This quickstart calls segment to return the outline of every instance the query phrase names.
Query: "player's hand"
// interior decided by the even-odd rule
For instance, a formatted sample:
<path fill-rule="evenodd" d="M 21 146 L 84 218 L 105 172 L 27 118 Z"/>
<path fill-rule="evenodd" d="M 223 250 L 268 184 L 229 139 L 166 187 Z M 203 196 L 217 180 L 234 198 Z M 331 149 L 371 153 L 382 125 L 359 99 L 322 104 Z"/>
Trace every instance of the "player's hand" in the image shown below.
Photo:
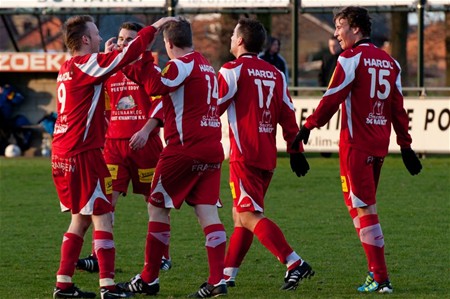
<path fill-rule="evenodd" d="M 407 149 L 401 149 L 402 158 L 405 165 L 407 169 L 410 173 L 411 175 L 415 175 L 419 174 L 422 168 L 422 165 L 419 159 L 411 148 Z"/>
<path fill-rule="evenodd" d="M 108 39 L 105 44 L 105 53 L 108 53 L 113 51 L 117 49 L 118 47 L 116 43 L 114 42 L 116 39 L 116 37 L 111 37 L 113 38 Z"/>
<path fill-rule="evenodd" d="M 141 130 L 137 132 L 130 138 L 129 144 L 130 148 L 134 150 L 138 150 L 144 147 L 147 142 L 148 138 L 148 133 L 142 132 L 142 130 Z"/>
<path fill-rule="evenodd" d="M 291 153 L 290 156 L 290 163 L 292 171 L 299 177 L 304 176 L 305 176 L 308 171 L 310 168 L 309 164 L 306 159 L 306 158 L 303 153 Z"/>
<path fill-rule="evenodd" d="M 167 23 L 173 21 L 178 22 L 179 20 L 179 18 L 177 17 L 163 17 L 151 25 L 158 31 L 159 31 L 162 26 Z"/>
<path fill-rule="evenodd" d="M 299 131 L 295 138 L 291 148 L 298 151 L 300 143 L 303 139 L 303 143 L 306 144 L 307 144 L 309 137 L 310 133 L 310 129 L 309 129 L 304 126 L 302 126 Z"/>

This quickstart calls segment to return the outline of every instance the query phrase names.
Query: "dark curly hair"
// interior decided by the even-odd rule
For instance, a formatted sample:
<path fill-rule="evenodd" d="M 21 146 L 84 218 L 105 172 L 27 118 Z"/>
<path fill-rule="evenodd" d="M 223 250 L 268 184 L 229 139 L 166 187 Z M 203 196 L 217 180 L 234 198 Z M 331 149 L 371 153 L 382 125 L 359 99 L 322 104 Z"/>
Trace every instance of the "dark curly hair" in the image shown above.
<path fill-rule="evenodd" d="M 371 19 L 366 8 L 361 7 L 353 6 L 350 6 L 343 8 L 334 14 L 333 22 L 339 19 L 345 19 L 348 23 L 351 28 L 359 28 L 364 37 L 370 36 L 371 32 Z"/>

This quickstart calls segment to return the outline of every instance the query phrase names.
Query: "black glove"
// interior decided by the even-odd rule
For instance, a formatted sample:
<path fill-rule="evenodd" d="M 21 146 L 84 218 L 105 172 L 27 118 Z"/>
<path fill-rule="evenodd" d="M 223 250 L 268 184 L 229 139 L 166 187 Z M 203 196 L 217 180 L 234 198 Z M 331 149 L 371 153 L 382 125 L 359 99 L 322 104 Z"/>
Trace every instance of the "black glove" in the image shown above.
<path fill-rule="evenodd" d="M 292 171 L 295 172 L 295 173 L 298 177 L 305 176 L 308 171 L 310 168 L 305 156 L 301 153 L 291 153 L 290 156 L 290 163 Z"/>
<path fill-rule="evenodd" d="M 413 150 L 409 148 L 410 149 L 401 149 L 402 158 L 405 165 L 407 169 L 410 173 L 411 175 L 415 175 L 419 174 L 422 168 L 421 162 L 420 161 Z"/>
<path fill-rule="evenodd" d="M 307 144 L 309 137 L 310 133 L 310 129 L 309 129 L 304 126 L 302 126 L 299 131 L 295 138 L 293 143 L 291 147 L 292 149 L 297 150 L 299 149 L 299 144 L 302 139 L 303 141 L 304 142 L 302 143 Z"/>

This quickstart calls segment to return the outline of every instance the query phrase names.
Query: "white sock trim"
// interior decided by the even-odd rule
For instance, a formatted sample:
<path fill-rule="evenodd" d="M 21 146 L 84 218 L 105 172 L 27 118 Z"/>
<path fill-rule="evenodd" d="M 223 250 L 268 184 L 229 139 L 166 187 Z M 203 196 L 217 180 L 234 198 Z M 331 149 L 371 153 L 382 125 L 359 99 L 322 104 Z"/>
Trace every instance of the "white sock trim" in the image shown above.
<path fill-rule="evenodd" d="M 102 278 L 104 279 L 99 279 L 99 283 L 100 287 L 104 287 L 111 286 L 115 285 L 115 283 L 114 279 L 110 278 Z"/>

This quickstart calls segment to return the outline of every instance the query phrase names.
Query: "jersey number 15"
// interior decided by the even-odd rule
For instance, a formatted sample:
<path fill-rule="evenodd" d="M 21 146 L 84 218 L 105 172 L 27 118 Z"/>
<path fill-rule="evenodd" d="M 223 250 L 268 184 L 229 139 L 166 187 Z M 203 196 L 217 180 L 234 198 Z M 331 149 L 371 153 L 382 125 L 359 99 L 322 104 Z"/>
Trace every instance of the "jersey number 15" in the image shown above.
<path fill-rule="evenodd" d="M 374 98 L 376 93 L 377 98 L 381 100 L 385 100 L 388 96 L 390 93 L 391 87 L 390 82 L 385 78 L 390 75 L 390 71 L 386 69 L 380 69 L 380 70 L 370 67 L 372 68 L 368 68 L 368 72 L 371 76 L 370 94 L 370 98 Z M 381 86 L 384 86 L 384 92 L 381 91 Z"/>

